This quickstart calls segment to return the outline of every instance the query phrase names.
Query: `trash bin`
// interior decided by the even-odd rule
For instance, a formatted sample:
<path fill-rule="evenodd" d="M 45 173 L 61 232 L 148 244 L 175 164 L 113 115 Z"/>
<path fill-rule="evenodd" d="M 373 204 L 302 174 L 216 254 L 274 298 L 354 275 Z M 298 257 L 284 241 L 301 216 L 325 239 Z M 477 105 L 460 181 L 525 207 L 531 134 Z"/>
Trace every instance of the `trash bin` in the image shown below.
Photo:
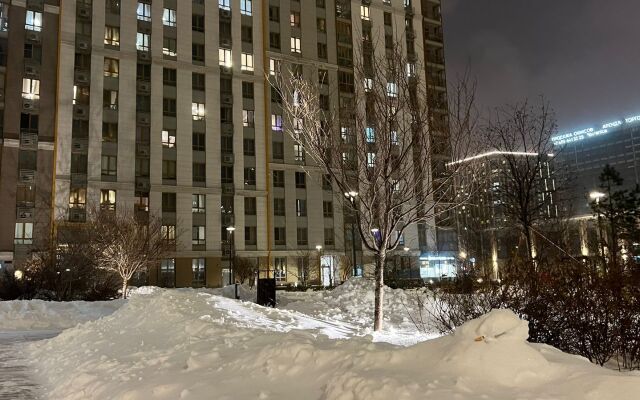
<path fill-rule="evenodd" d="M 275 278 L 262 278 L 258 279 L 257 288 L 257 303 L 260 305 L 270 307 L 275 307 L 276 303 L 276 282 Z"/>

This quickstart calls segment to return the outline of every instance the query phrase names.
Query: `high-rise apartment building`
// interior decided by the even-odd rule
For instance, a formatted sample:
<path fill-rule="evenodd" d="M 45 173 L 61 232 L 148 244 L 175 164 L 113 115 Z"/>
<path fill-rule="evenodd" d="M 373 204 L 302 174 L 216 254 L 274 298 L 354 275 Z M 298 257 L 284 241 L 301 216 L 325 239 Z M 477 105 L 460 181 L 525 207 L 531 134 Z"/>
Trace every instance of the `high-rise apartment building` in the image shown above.
<path fill-rule="evenodd" d="M 518 258 L 526 247 L 526 242 L 512 209 L 518 209 L 517 201 L 518 185 L 514 184 L 519 178 L 513 179 L 509 164 L 521 165 L 522 170 L 538 171 L 531 177 L 535 179 L 530 195 L 534 198 L 535 206 L 530 206 L 531 219 L 538 226 L 556 220 L 561 211 L 558 205 L 558 194 L 556 190 L 556 176 L 553 157 L 536 153 L 493 151 L 476 155 L 455 162 L 470 165 L 456 180 L 456 192 L 468 200 L 457 211 L 457 216 L 460 246 L 460 258 L 484 269 L 485 274 L 499 278 L 499 269 L 508 262 Z M 547 247 L 547 242 L 535 243 L 533 247 Z"/>
<path fill-rule="evenodd" d="M 384 33 L 387 45 L 406 39 L 408 53 L 423 67 L 434 115 L 434 140 L 446 140 L 447 120 L 442 28 L 439 0 L 261 0 L 0 0 L 0 70 L 4 73 L 1 110 L 3 115 L 0 160 L 0 259 L 17 264 L 50 235 L 52 222 L 82 223 L 92 207 L 150 213 L 162 218 L 164 235 L 177 241 L 175 253 L 147 275 L 148 283 L 172 286 L 218 286 L 228 281 L 229 252 L 250 259 L 263 270 L 270 268 L 279 283 L 298 281 L 311 256 L 321 258 L 323 268 L 337 269 L 341 255 L 356 251 L 358 265 L 365 262 L 357 236 L 353 238 L 341 205 L 322 173 L 283 130 L 283 117 L 277 92 L 271 88 L 267 78 L 285 64 L 322 83 L 326 102 L 339 105 L 342 97 L 354 96 L 353 50 L 371 29 Z M 444 227 L 429 240 L 428 227 L 419 227 L 407 239 L 414 255 L 439 248 L 441 242 L 453 242 L 451 230 Z M 337 275 L 321 273 L 319 279 L 324 283 Z"/>

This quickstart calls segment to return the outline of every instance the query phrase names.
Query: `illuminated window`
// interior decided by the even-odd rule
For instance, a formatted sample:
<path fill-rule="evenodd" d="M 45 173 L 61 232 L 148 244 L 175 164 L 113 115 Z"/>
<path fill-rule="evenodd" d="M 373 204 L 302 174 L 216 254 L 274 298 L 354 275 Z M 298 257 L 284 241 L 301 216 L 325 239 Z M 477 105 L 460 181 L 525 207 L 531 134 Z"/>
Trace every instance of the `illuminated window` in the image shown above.
<path fill-rule="evenodd" d="M 42 13 L 30 10 L 27 10 L 26 12 L 25 29 L 40 32 L 42 28 Z"/>
<path fill-rule="evenodd" d="M 398 88 L 396 83 L 390 82 L 388 83 L 387 84 L 387 95 L 390 97 L 397 97 L 398 93 Z"/>
<path fill-rule="evenodd" d="M 277 131 L 282 131 L 282 126 L 283 128 L 282 121 L 282 115 L 272 114 L 271 117 L 271 124 L 272 130 Z"/>
<path fill-rule="evenodd" d="M 370 143 L 375 143 L 375 132 L 374 128 L 370 127 L 366 127 L 368 128 L 365 128 L 365 137 L 367 142 Z"/>
<path fill-rule="evenodd" d="M 202 103 L 194 103 L 196 102 L 192 103 L 192 114 L 193 120 L 203 120 L 205 117 L 205 105 Z"/>
<path fill-rule="evenodd" d="M 412 77 L 416 75 L 416 65 L 413 63 L 407 63 L 406 66 L 406 70 L 407 76 Z"/>
<path fill-rule="evenodd" d="M 22 97 L 26 99 L 39 99 L 39 89 L 40 81 L 36 79 L 24 78 L 23 80 Z"/>
<path fill-rule="evenodd" d="M 291 37 L 291 52 L 300 54 L 301 52 L 301 38 Z"/>
<path fill-rule="evenodd" d="M 192 270 L 193 274 L 192 283 L 195 286 L 200 286 L 205 284 L 205 258 L 197 258 L 192 260 Z"/>
<path fill-rule="evenodd" d="M 16 222 L 15 227 L 14 244 L 32 244 L 33 240 L 33 223 L 29 222 Z"/>
<path fill-rule="evenodd" d="M 376 155 L 377 154 L 369 152 L 368 154 L 367 152 L 367 166 L 370 167 L 375 167 Z"/>
<path fill-rule="evenodd" d="M 176 39 L 172 38 L 168 38 L 166 37 L 164 38 L 163 39 L 163 54 L 169 56 L 173 56 L 174 58 L 177 54 L 177 43 Z"/>
<path fill-rule="evenodd" d="M 370 20 L 370 11 L 369 6 L 361 5 L 361 18 L 364 20 Z"/>
<path fill-rule="evenodd" d="M 225 67 L 231 67 L 232 65 L 232 54 L 230 49 L 220 48 L 219 51 L 219 65 Z"/>
<path fill-rule="evenodd" d="M 120 34 L 119 27 L 105 26 L 105 29 L 104 44 L 118 47 L 120 43 L 119 44 Z"/>
<path fill-rule="evenodd" d="M 116 191 L 108 189 L 101 189 L 100 196 L 100 205 L 102 209 L 107 210 L 115 210 L 116 206 Z"/>
<path fill-rule="evenodd" d="M 69 204 L 69 208 L 79 208 L 84 209 L 86 205 L 86 190 L 87 189 L 83 188 L 70 189 Z"/>
<path fill-rule="evenodd" d="M 142 2 L 138 2 L 137 9 L 137 19 L 143 21 L 151 21 L 151 4 L 146 3 Z"/>
<path fill-rule="evenodd" d="M 137 50 L 142 51 L 149 51 L 150 41 L 150 35 L 145 33 L 137 32 L 136 45 Z"/>
<path fill-rule="evenodd" d="M 175 240 L 176 236 L 176 229 L 175 225 L 162 225 L 161 230 L 161 234 L 163 239 L 169 241 Z"/>
<path fill-rule="evenodd" d="M 243 110 L 243 126 L 246 127 L 253 127 L 254 125 L 254 110 Z"/>
<path fill-rule="evenodd" d="M 275 76 L 279 73 L 280 69 L 280 60 L 270 59 L 270 67 L 269 72 L 271 76 Z"/>
<path fill-rule="evenodd" d="M 219 0 L 219 8 L 225 10 L 230 10 L 230 0 Z"/>
<path fill-rule="evenodd" d="M 366 92 L 371 91 L 373 88 L 373 79 L 369 78 L 365 78 L 364 81 L 364 88 Z"/>
<path fill-rule="evenodd" d="M 253 55 L 248 53 L 242 53 L 241 56 L 241 70 L 244 71 L 254 71 L 254 66 Z"/>
<path fill-rule="evenodd" d="M 293 10 L 290 14 L 290 23 L 291 27 L 300 27 L 300 12 L 294 11 Z"/>
<path fill-rule="evenodd" d="M 294 157 L 295 161 L 300 162 L 304 162 L 305 160 L 305 155 L 304 148 L 302 145 L 298 144 L 294 144 Z"/>
<path fill-rule="evenodd" d="M 252 0 L 240 0 L 240 6 L 241 14 L 247 15 L 250 16 L 252 15 Z"/>
<path fill-rule="evenodd" d="M 171 148 L 175 147 L 176 141 L 176 139 L 175 130 L 163 130 L 162 133 L 162 143 L 163 147 L 170 148 Z"/>
<path fill-rule="evenodd" d="M 119 75 L 119 61 L 120 60 L 106 57 L 104 59 L 104 76 L 109 77 L 118 77 Z"/>
<path fill-rule="evenodd" d="M 164 8 L 163 13 L 163 23 L 166 27 L 167 26 L 175 27 L 176 25 L 177 18 L 176 17 L 176 10 L 171 9 L 167 8 Z"/>
<path fill-rule="evenodd" d="M 205 245 L 206 241 L 205 240 L 205 226 L 193 226 L 192 229 L 192 245 Z"/>

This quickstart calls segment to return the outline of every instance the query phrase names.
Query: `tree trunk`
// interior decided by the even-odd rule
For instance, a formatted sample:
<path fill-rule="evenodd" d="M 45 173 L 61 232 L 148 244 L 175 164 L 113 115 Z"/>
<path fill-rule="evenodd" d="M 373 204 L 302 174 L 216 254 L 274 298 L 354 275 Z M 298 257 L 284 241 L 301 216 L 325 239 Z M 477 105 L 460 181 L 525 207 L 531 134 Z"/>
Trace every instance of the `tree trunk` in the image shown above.
<path fill-rule="evenodd" d="M 127 293 L 128 283 L 127 279 L 123 279 L 122 288 L 122 298 L 125 299 L 127 298 Z"/>
<path fill-rule="evenodd" d="M 374 316 L 374 331 L 380 331 L 382 328 L 383 317 L 384 283 L 384 269 L 386 254 L 384 251 L 375 255 L 375 293 Z"/>

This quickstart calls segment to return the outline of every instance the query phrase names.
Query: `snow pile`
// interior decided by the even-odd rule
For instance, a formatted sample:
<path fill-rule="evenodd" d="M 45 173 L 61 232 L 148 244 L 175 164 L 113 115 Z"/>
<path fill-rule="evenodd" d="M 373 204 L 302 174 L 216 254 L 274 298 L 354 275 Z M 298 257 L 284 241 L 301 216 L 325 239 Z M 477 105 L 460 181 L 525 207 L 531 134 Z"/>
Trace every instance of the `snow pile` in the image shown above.
<path fill-rule="evenodd" d="M 240 300 L 255 302 L 257 301 L 257 291 L 255 287 L 251 287 L 245 284 L 237 284 L 237 294 Z M 212 293 L 221 295 L 228 298 L 235 299 L 236 293 L 236 285 L 228 285 L 221 288 L 212 290 Z"/>
<path fill-rule="evenodd" d="M 374 335 L 375 339 L 381 341 L 391 341 L 397 344 L 411 344 L 439 336 L 436 332 L 423 332 L 430 327 L 428 321 L 429 317 L 419 303 L 419 299 L 426 299 L 422 290 L 407 290 L 384 287 L 384 332 L 374 334 L 371 330 L 373 325 L 374 281 L 362 278 L 352 278 L 331 291 L 298 293 L 294 292 L 278 292 L 279 307 L 284 309 L 293 310 L 321 318 L 327 318 L 350 323 L 358 327 L 365 333 Z M 404 341 L 398 341 L 399 335 L 404 333 Z M 428 303 L 422 306 L 429 307 Z"/>
<path fill-rule="evenodd" d="M 78 301 L 68 302 L 55 302 L 39 300 L 17 300 L 0 302 L 0 331 L 39 330 L 62 330 L 84 322 L 97 319 L 103 316 L 111 314 L 123 304 L 122 300 L 91 302 Z"/>
<path fill-rule="evenodd" d="M 324 336 L 318 326 L 297 326 L 298 330 L 283 331 L 285 326 L 295 325 L 296 312 L 269 309 L 193 290 L 158 290 L 150 295 L 132 297 L 125 305 L 110 316 L 67 330 L 55 338 L 30 345 L 29 351 L 44 381 L 48 383 L 51 398 L 71 400 L 106 399 L 148 400 L 163 399 L 312 399 L 340 400 L 417 399 L 460 400 L 483 399 L 626 400 L 636 399 L 640 386 L 640 378 L 602 369 L 578 357 L 566 355 L 552 348 L 526 343 L 527 324 L 508 311 L 498 310 L 463 326 L 453 335 L 407 347 L 372 342 L 366 339 L 334 340 Z"/>

